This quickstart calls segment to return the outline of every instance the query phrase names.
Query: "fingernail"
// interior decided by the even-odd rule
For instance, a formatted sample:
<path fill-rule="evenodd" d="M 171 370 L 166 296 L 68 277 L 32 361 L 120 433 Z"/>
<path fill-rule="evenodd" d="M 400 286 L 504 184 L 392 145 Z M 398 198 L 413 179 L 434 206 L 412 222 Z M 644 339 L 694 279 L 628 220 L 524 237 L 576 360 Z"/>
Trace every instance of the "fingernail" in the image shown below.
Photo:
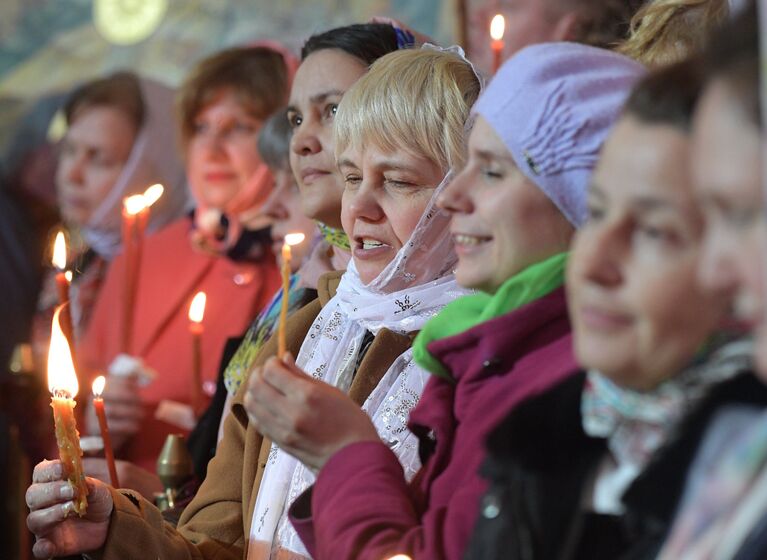
<path fill-rule="evenodd" d="M 61 487 L 60 492 L 60 496 L 63 498 L 73 498 L 74 496 L 74 489 L 70 484 L 66 484 L 66 485 Z"/>
<path fill-rule="evenodd" d="M 64 516 L 65 517 L 69 515 L 73 510 L 74 512 L 74 503 L 73 501 L 69 501 L 61 505 L 62 512 Z"/>

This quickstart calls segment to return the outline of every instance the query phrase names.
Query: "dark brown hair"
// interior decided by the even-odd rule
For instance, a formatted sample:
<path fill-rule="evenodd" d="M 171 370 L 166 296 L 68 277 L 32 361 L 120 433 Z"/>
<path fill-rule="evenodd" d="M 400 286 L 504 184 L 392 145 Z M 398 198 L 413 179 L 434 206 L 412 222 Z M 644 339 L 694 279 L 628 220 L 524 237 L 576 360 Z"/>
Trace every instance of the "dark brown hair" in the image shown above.
<path fill-rule="evenodd" d="M 339 49 L 357 58 L 369 66 L 379 58 L 398 49 L 397 36 L 393 27 L 389 24 L 367 23 L 335 28 L 312 36 L 306 41 L 301 50 L 301 59 L 303 60 L 314 52 L 327 49 Z"/>
<path fill-rule="evenodd" d="M 145 107 L 138 77 L 130 72 L 118 72 L 109 76 L 86 83 L 74 90 L 65 103 L 63 110 L 67 124 L 71 125 L 83 111 L 99 106 L 104 107 L 112 107 L 120 110 L 126 114 L 134 124 L 137 130 L 141 128 L 145 115 Z"/>
<path fill-rule="evenodd" d="M 558 0 L 559 10 L 574 10 L 578 15 L 578 27 L 573 41 L 602 48 L 612 48 L 626 39 L 630 28 L 630 22 L 642 4 L 642 0 Z"/>
<path fill-rule="evenodd" d="M 223 90 L 228 89 L 234 92 L 247 112 L 257 119 L 264 120 L 285 104 L 288 92 L 288 70 L 283 57 L 280 53 L 266 47 L 240 47 L 221 51 L 199 62 L 187 77 L 180 89 L 177 98 L 178 117 L 182 142 L 185 146 L 194 133 L 196 116 L 211 100 Z"/>
<path fill-rule="evenodd" d="M 711 39 L 709 47 L 704 54 L 705 77 L 706 81 L 721 80 L 725 82 L 754 125 L 762 130 L 762 110 L 760 102 L 760 93 L 759 28 L 756 2 L 750 2 L 748 6 L 732 20 L 726 23 Z"/>
<path fill-rule="evenodd" d="M 686 133 L 690 132 L 694 111 L 702 90 L 703 80 L 701 64 L 699 58 L 693 58 L 664 67 L 649 74 L 635 86 L 624 108 L 624 114 L 632 116 L 646 124 L 663 124 L 672 126 Z"/>

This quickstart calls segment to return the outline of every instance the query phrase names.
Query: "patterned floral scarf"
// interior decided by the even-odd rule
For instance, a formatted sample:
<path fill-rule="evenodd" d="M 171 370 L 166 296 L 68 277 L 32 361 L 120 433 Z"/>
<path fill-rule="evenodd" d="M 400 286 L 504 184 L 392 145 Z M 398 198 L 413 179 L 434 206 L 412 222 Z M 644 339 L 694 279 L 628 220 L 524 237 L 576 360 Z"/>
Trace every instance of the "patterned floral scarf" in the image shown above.
<path fill-rule="evenodd" d="M 619 465 L 634 465 L 638 474 L 654 452 L 663 444 L 679 420 L 689 409 L 709 392 L 713 385 L 728 379 L 749 367 L 750 359 L 747 342 L 738 341 L 720 346 L 716 346 L 697 358 L 695 363 L 678 375 L 662 383 L 652 391 L 642 392 L 620 387 L 598 371 L 588 372 L 581 403 L 582 418 L 584 431 L 590 436 L 607 439 L 609 449 Z"/>
<path fill-rule="evenodd" d="M 247 374 L 256 357 L 264 344 L 272 335 L 276 329 L 282 302 L 283 292 L 281 288 L 275 294 L 270 302 L 261 312 L 248 330 L 241 344 L 228 364 L 224 373 L 224 382 L 228 393 L 232 396 L 236 393 Z M 308 290 L 298 286 L 299 278 L 298 274 L 293 274 L 290 279 L 288 295 L 288 314 L 292 313 L 304 304 Z"/>

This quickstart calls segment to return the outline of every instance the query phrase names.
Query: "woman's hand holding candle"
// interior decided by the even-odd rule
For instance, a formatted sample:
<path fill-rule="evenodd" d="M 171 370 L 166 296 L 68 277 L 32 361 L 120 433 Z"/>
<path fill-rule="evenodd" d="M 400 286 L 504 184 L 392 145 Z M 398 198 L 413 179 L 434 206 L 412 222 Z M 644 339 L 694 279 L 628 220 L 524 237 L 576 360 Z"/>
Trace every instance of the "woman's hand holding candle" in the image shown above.
<path fill-rule="evenodd" d="M 314 379 L 298 368 L 289 354 L 283 359 L 271 358 L 260 368 L 255 369 L 250 376 L 243 404 L 250 420 L 259 432 L 268 437 L 284 450 L 311 468 L 320 469 L 332 455 L 347 445 L 362 441 L 381 441 L 369 417 L 346 393 L 326 383 Z"/>
<path fill-rule="evenodd" d="M 70 515 L 74 510 L 75 502 L 79 497 L 77 489 L 67 481 L 61 461 L 42 461 L 34 468 L 32 483 L 26 493 L 26 501 L 30 511 L 27 520 L 27 526 L 37 539 L 32 550 L 36 558 L 49 558 L 55 556 L 65 556 L 96 551 L 102 547 L 107 536 L 113 504 L 110 492 L 104 483 L 90 478 L 86 479 L 87 487 L 87 511 L 83 517 Z"/>

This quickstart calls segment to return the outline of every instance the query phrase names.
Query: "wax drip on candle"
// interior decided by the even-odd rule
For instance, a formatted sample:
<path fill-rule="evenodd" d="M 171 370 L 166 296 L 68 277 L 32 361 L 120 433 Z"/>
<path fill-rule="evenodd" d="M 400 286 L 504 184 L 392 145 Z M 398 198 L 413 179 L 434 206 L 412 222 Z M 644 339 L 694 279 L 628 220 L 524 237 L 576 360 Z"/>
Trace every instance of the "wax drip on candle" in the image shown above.
<path fill-rule="evenodd" d="M 48 357 L 48 387 L 53 397 L 51 404 L 53 411 L 56 438 L 64 476 L 75 489 L 74 510 L 81 517 L 87 509 L 87 499 L 88 491 L 81 459 L 82 455 L 74 413 L 75 401 L 79 386 L 69 346 L 60 325 L 59 318 L 63 306 L 59 306 L 55 311 L 52 323 L 51 338 Z"/>

